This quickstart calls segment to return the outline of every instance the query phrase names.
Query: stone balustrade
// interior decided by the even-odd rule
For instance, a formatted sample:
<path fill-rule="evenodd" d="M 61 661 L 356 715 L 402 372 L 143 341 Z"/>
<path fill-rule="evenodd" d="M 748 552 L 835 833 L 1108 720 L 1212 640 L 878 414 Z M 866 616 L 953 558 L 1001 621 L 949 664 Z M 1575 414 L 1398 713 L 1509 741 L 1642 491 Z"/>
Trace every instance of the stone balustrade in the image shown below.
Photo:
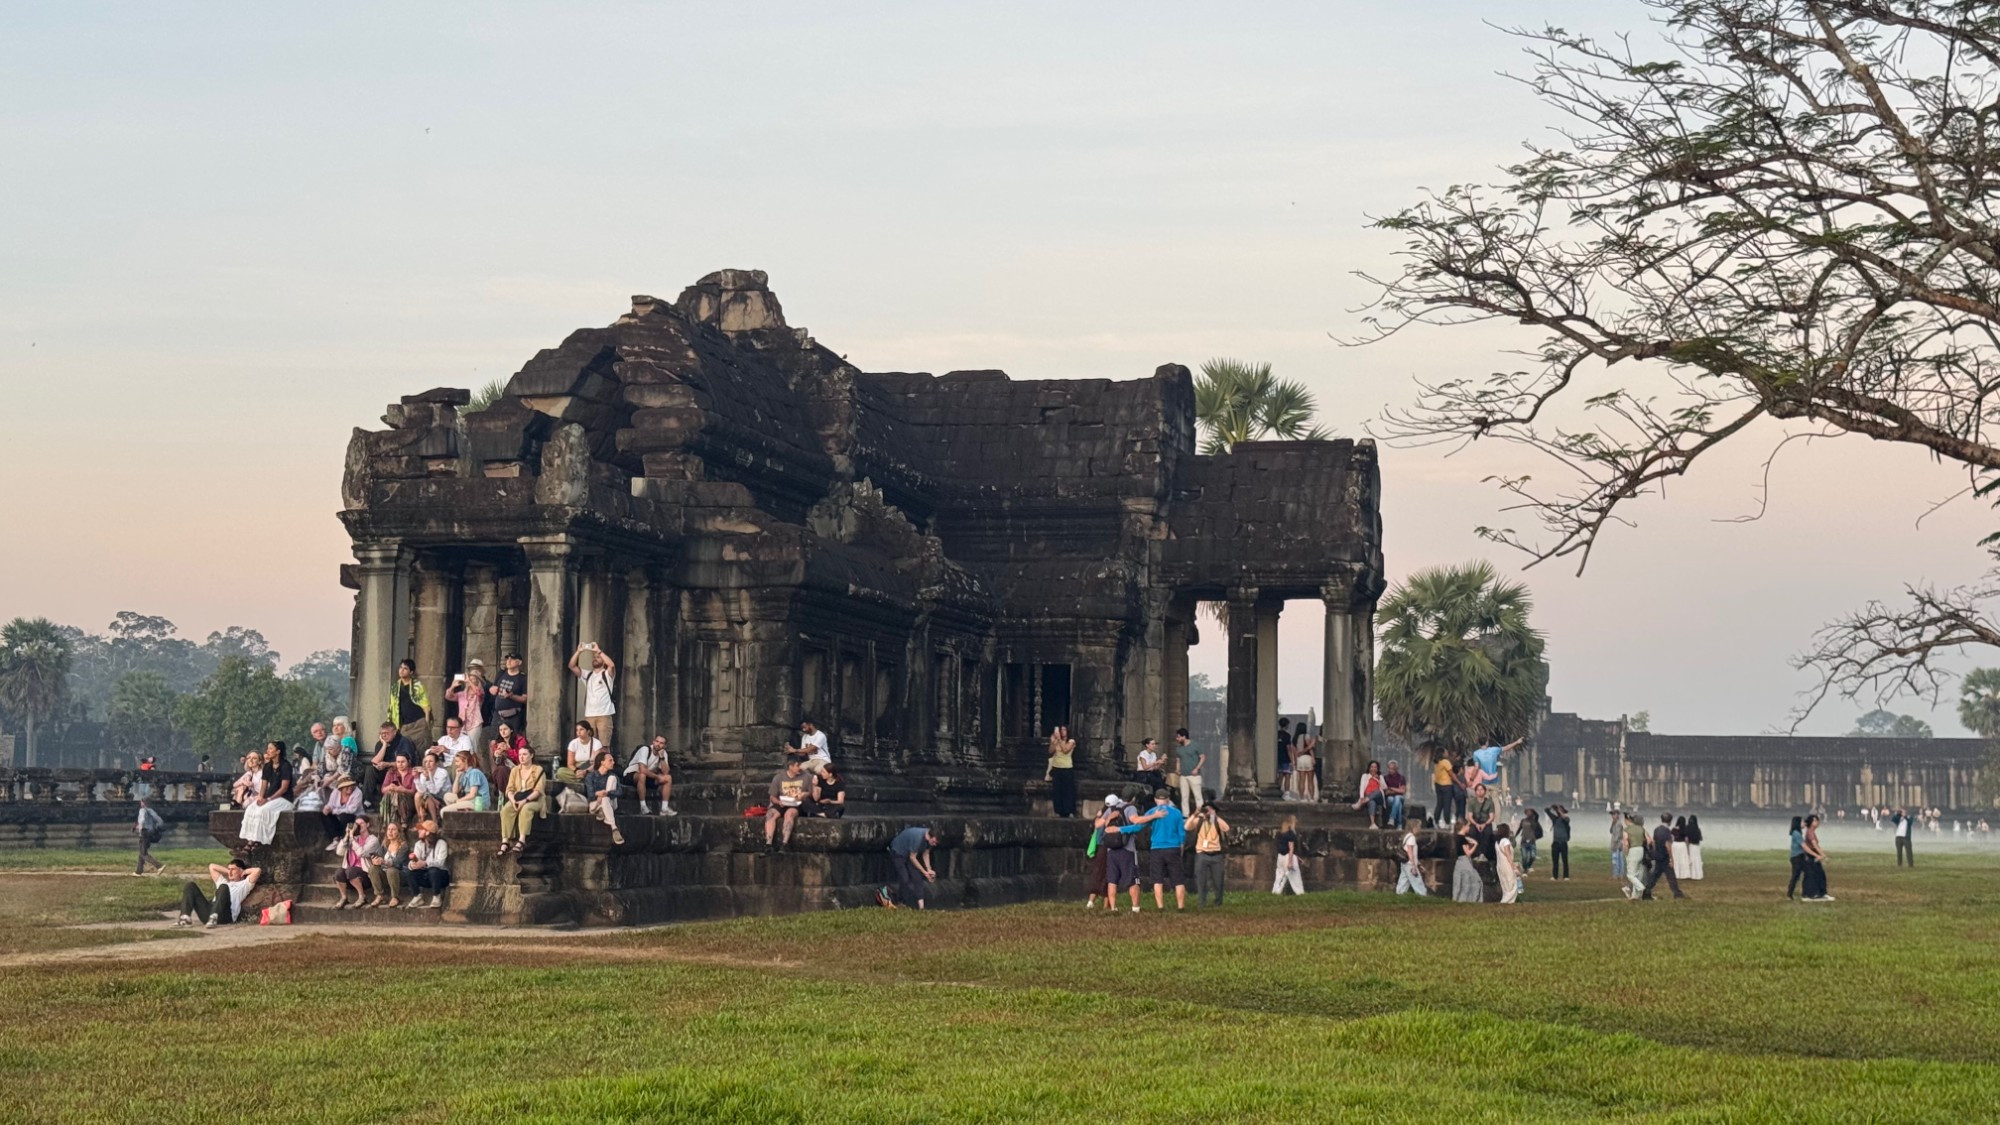
<path fill-rule="evenodd" d="M 235 775 L 212 772 L 144 771 L 117 769 L 45 768 L 0 768 L 0 821 L 9 818 L 9 806 L 42 803 L 104 804 L 124 808 L 144 796 L 158 805 L 215 805 L 227 801 Z"/>

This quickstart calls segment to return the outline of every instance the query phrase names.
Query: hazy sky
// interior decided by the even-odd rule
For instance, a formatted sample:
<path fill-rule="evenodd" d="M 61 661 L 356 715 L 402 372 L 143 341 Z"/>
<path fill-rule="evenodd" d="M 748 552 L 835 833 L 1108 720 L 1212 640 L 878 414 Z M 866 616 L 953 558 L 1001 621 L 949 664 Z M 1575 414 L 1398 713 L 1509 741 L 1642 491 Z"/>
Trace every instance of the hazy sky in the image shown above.
<path fill-rule="evenodd" d="M 504 377 L 575 327 L 608 323 L 641 291 L 666 296 L 717 267 L 767 269 L 791 319 L 867 370 L 1001 367 L 1020 377 L 1144 377 L 1157 365 L 1226 355 L 1268 360 L 1317 391 L 1325 418 L 1347 436 L 1410 395 L 1410 380 L 1492 371 L 1525 336 L 1431 331 L 1363 349 L 1341 347 L 1368 292 L 1351 271 L 1384 268 L 1395 242 L 1364 227 L 1429 186 L 1486 178 L 1551 121 L 1527 93 L 1495 72 L 1520 69 L 1519 44 L 1482 22 L 1643 30 L 1644 10 L 1623 0 L 1340 3 L 1300 4 L 223 5 L 19 5 L 0 9 L 0 376 L 9 424 L 0 443 L 0 618 L 30 612 L 98 630 L 121 608 L 166 614 L 195 636 L 235 623 L 262 628 L 288 660 L 347 643 L 346 541 L 335 515 L 346 437 L 402 393 Z M 1965 501 L 1915 521 L 1961 482 L 1920 455 L 1850 439 L 1788 454 L 1775 471 L 1772 512 L 1757 524 L 1717 522 L 1754 510 L 1761 446 L 1713 463 L 1604 543 L 1589 573 L 1528 571 L 1551 650 L 1556 706 L 1601 717 L 1650 708 L 1656 731 L 1753 733 L 1781 722 L 1806 679 L 1786 664 L 1823 620 L 1912 579 L 1963 582 L 1979 573 L 1990 511 Z M 1383 452 L 1390 575 L 1483 554 L 1520 565 L 1472 535 L 1500 503 L 1482 478 L 1520 463 L 1485 446 L 1448 459 L 1426 449 Z M 1319 612 L 1304 605 L 1284 620 L 1283 702 L 1301 710 L 1318 696 Z M 1844 731 L 1857 707 L 1825 710 L 1808 729 Z M 1196 651 L 1195 669 L 1222 672 L 1219 641 Z"/>

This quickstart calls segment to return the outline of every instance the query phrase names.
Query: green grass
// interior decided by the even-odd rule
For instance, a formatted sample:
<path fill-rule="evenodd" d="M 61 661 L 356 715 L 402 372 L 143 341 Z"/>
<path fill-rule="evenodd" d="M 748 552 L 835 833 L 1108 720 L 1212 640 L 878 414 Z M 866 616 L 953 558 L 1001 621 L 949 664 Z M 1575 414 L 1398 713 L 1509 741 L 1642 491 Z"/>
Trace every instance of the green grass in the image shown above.
<path fill-rule="evenodd" d="M 59 870 L 117 873 L 132 871 L 136 860 L 136 845 L 130 849 L 42 849 L 0 850 L 0 871 Z M 218 845 L 197 848 L 153 849 L 150 854 L 176 872 L 204 871 L 209 863 L 227 861 L 230 853 Z"/>
<path fill-rule="evenodd" d="M 0 978 L 0 1122 L 231 1122 L 294 1115 L 317 1122 L 858 1121 L 1952 1121 L 1991 1120 L 2000 1101 L 2000 875 L 1985 856 L 1940 856 L 1912 874 L 1871 857 L 1834 864 L 1835 904 L 1785 903 L 1781 854 L 1715 854 L 1689 902 L 1625 903 L 1593 864 L 1572 884 L 1537 883 L 1516 909 L 1338 893 L 1283 900 L 1239 891 L 1221 912 L 1085 914 L 1079 902 L 953 913 L 855 911 L 510 943 L 464 931 L 389 939 L 315 937 L 157 964 L 21 967 Z"/>

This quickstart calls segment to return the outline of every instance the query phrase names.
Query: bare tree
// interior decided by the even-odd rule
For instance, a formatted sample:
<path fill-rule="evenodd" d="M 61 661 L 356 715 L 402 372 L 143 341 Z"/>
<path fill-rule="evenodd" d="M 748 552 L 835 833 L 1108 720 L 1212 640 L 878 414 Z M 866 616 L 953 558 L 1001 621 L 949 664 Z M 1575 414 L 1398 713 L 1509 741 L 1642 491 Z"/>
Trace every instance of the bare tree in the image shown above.
<path fill-rule="evenodd" d="M 1556 486 L 1524 475 L 1497 479 L 1532 529 L 1480 528 L 1481 534 L 1543 560 L 1573 556 L 1581 572 L 1598 537 L 1630 499 L 1657 493 L 1723 442 L 1757 440 L 1853 436 L 1917 446 L 1965 467 L 1975 485 L 2000 464 L 1993 396 L 2000 373 L 2000 227 L 1992 206 L 2000 163 L 2000 5 L 1956 0 L 1646 0 L 1665 32 L 1659 58 L 1644 54 L 1628 39 L 1601 43 L 1556 29 L 1522 32 L 1534 64 L 1526 84 L 1568 119 L 1559 144 L 1532 147 L 1497 187 L 1452 186 L 1377 224 L 1406 235 L 1399 274 L 1379 279 L 1371 340 L 1420 324 L 1518 323 L 1537 336 L 1522 369 L 1422 386 L 1417 403 L 1384 418 L 1385 437 L 1415 444 L 1495 438 L 1528 446 L 1561 466 Z M 1804 659 L 1827 677 L 1821 692 L 1925 686 L 1931 652 L 1996 639 L 1976 600 L 2000 592 L 1999 579 L 1975 590 L 1913 590 L 1910 610 L 1873 606 L 1829 628 Z"/>

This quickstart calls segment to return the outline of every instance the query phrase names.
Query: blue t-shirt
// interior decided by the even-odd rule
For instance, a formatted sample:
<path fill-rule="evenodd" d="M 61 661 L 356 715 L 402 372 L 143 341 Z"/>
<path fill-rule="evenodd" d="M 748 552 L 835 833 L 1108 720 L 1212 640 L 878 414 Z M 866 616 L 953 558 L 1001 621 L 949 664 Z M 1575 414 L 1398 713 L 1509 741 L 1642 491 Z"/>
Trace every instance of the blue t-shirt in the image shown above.
<path fill-rule="evenodd" d="M 488 779 L 484 773 L 476 767 L 469 767 L 456 778 L 460 795 L 472 794 L 484 803 L 490 797 L 490 787 Z"/>
<path fill-rule="evenodd" d="M 1472 752 L 1472 757 L 1483 775 L 1481 780 L 1492 781 L 1498 777 L 1498 765 L 1504 749 L 1499 746 L 1490 746 Z"/>
<path fill-rule="evenodd" d="M 914 826 L 905 829 L 894 838 L 889 849 L 898 856 L 908 858 L 927 850 L 930 845 L 927 840 L 928 828 L 923 826 Z"/>
<path fill-rule="evenodd" d="M 1181 848 L 1185 840 L 1185 818 L 1179 807 L 1169 804 L 1155 810 L 1159 814 L 1150 823 L 1151 834 L 1150 839 L 1151 847 L 1156 850 Z"/>
<path fill-rule="evenodd" d="M 1790 855 L 1799 856 L 1803 855 L 1803 831 L 1793 829 L 1790 833 Z"/>

